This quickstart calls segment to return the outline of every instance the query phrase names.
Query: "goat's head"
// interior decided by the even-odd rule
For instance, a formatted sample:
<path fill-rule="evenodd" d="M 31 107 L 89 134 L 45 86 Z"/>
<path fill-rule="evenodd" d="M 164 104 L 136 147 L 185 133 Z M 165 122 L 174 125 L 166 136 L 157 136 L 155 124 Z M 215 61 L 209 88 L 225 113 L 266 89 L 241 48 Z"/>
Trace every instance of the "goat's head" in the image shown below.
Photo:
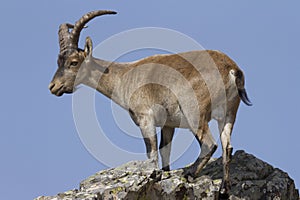
<path fill-rule="evenodd" d="M 57 62 L 58 68 L 49 86 L 50 91 L 57 96 L 61 96 L 65 93 L 72 93 L 77 84 L 81 82 L 75 83 L 78 72 L 84 60 L 92 56 L 92 43 L 89 37 L 86 40 L 85 49 L 83 50 L 78 47 L 79 36 L 81 31 L 89 21 L 98 16 L 109 14 L 117 14 L 113 11 L 109 11 L 101 10 L 97 11 L 90 12 L 80 18 L 74 25 L 66 23 L 60 25 L 58 35 L 59 33 L 59 39 L 60 51 Z M 70 32 L 70 28 L 72 31 Z"/>

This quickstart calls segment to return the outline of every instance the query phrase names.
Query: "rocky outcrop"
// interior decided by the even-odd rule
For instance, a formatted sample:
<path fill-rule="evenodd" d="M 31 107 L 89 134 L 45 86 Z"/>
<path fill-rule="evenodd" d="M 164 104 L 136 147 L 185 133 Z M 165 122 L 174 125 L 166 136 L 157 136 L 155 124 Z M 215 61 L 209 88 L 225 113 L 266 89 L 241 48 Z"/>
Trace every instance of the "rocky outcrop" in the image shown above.
<path fill-rule="evenodd" d="M 58 200 L 62 199 L 66 200 L 77 199 L 97 200 L 104 199 L 104 200 L 125 199 L 131 200 L 138 199 L 148 200 L 162 199 L 171 200 L 178 199 L 182 200 L 195 199 L 204 199 L 211 200 L 218 199 L 218 191 L 221 185 L 222 171 L 222 160 L 219 158 L 211 161 L 202 171 L 200 176 L 194 179 L 190 178 L 186 179 L 183 175 L 183 169 L 174 170 L 167 172 L 155 169 L 154 165 L 148 161 L 133 161 L 116 168 L 101 171 L 81 182 L 79 188 L 62 193 L 52 197 L 39 197 L 35 200 Z M 232 187 L 229 199 L 237 200 L 241 199 L 246 200 L 259 200 L 263 199 L 270 200 L 299 200 L 299 194 L 292 179 L 284 172 L 243 151 L 237 151 L 232 158 L 230 169 L 230 173 Z"/>

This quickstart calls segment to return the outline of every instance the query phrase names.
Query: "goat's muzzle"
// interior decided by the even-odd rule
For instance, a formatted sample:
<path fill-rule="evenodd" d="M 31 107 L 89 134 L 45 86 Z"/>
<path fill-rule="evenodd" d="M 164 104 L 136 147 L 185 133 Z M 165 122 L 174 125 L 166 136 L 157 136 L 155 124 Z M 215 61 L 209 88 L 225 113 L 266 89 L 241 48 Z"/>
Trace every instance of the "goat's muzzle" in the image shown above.
<path fill-rule="evenodd" d="M 48 87 L 52 94 L 56 95 L 57 96 L 62 96 L 63 94 L 64 93 L 65 93 L 64 89 L 64 85 L 62 84 L 56 84 L 52 82 L 51 82 Z"/>

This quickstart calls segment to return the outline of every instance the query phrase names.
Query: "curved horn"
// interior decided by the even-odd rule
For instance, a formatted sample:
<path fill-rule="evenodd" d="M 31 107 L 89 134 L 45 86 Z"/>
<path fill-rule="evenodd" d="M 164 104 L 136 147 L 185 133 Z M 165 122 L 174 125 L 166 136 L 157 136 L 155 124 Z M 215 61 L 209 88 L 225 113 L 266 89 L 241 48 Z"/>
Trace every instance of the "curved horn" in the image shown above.
<path fill-rule="evenodd" d="M 73 48 L 78 48 L 78 43 L 81 30 L 84 28 L 86 23 L 87 23 L 94 18 L 98 16 L 109 14 L 117 14 L 117 12 L 113 11 L 103 10 L 99 10 L 97 11 L 93 11 L 88 13 L 83 16 L 76 22 L 72 31 L 70 35 L 70 39 L 71 45 Z"/>
<path fill-rule="evenodd" d="M 70 45 L 71 44 L 70 41 L 70 36 L 69 29 L 74 27 L 73 25 L 66 23 L 60 25 L 58 35 L 59 33 L 59 39 L 60 53 L 64 52 Z"/>

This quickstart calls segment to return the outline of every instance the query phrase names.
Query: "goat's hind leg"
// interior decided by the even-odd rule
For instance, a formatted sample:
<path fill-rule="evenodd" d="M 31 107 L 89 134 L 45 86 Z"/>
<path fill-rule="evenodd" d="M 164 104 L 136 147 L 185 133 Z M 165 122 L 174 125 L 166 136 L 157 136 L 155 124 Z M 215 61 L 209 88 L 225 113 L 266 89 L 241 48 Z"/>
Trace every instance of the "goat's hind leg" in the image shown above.
<path fill-rule="evenodd" d="M 189 175 L 190 175 L 193 177 L 197 176 L 207 163 L 210 159 L 213 154 L 216 150 L 217 149 L 217 145 L 209 129 L 208 124 L 209 123 L 205 123 L 203 127 L 202 127 L 195 133 L 194 134 L 201 147 L 201 152 L 198 158 L 192 166 L 185 172 L 186 176 Z"/>
<path fill-rule="evenodd" d="M 233 125 L 233 123 L 227 123 L 224 125 L 223 123 L 219 123 L 219 127 L 221 136 L 220 135 L 222 146 L 222 150 L 223 170 L 223 179 L 222 184 L 220 189 L 220 193 L 221 197 L 228 198 L 229 194 L 230 186 L 229 167 L 230 162 L 232 155 L 232 149 L 233 149 L 230 142 Z"/>

